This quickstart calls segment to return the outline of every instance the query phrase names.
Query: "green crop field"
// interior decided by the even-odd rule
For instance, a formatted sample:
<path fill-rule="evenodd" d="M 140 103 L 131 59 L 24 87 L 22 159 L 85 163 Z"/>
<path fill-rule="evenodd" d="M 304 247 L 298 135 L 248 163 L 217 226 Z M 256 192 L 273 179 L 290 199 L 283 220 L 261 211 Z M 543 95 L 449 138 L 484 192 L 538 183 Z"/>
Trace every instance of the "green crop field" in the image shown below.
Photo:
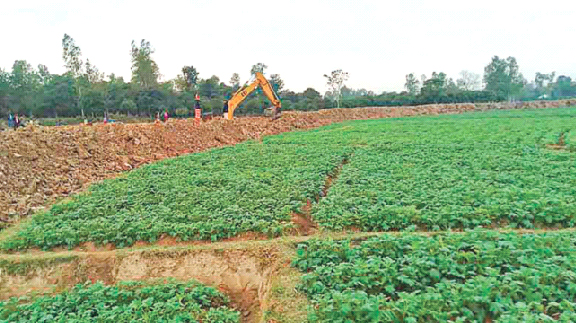
<path fill-rule="evenodd" d="M 214 289 L 194 282 L 184 283 L 171 281 L 166 283 L 123 282 L 113 286 L 106 286 L 100 283 L 92 284 L 77 285 L 69 291 L 54 295 L 14 298 L 4 301 L 0 301 L 0 322 L 57 323 L 64 322 L 89 323 L 120 322 L 124 323 L 177 322 L 214 322 L 218 323 L 239 322 L 239 313 L 228 308 L 228 297 Z"/>
<path fill-rule="evenodd" d="M 308 199 L 314 201 L 311 217 L 326 230 L 358 229 L 368 231 L 407 230 L 439 230 L 484 227 L 536 228 L 573 227 L 576 207 L 576 108 L 543 110 L 501 111 L 425 117 L 346 122 L 305 132 L 296 132 L 267 137 L 261 142 L 252 142 L 163 161 L 142 167 L 122 177 L 91 186 L 87 193 L 76 196 L 70 201 L 53 206 L 48 212 L 37 214 L 16 233 L 1 243 L 4 250 L 15 250 L 33 247 L 48 249 L 59 246 L 75 247 L 83 242 L 112 243 L 118 247 L 129 246 L 138 241 L 154 242 L 164 233 L 182 240 L 218 240 L 249 232 L 280 235 L 293 226 L 290 220 L 292 212 L 298 212 Z M 346 161 L 325 197 L 320 198 L 326 177 Z"/>
<path fill-rule="evenodd" d="M 307 217 L 318 226 L 318 237 L 257 242 L 271 251 L 230 257 L 216 247 L 211 258 L 195 260 L 197 266 L 210 267 L 210 260 L 220 260 L 214 271 L 235 271 L 254 254 L 260 259 L 254 269 L 290 264 L 268 260 L 280 254 L 292 261 L 292 267 L 281 267 L 286 276 L 270 290 L 272 295 L 286 298 L 269 304 L 287 308 L 274 312 L 261 309 L 265 315 L 284 313 L 319 322 L 575 322 L 576 314 L 576 225 L 576 108 L 504 111 L 346 122 L 308 131 L 285 133 L 255 141 L 166 160 L 141 167 L 115 179 L 105 180 L 2 233 L 0 245 L 20 270 L 17 251 L 63 247 L 71 249 L 87 242 L 125 247 L 141 242 L 155 242 L 165 235 L 184 241 L 217 241 L 248 233 L 273 236 L 291 235 L 299 225 L 292 217 Z M 0 322 L 232 322 L 257 318 L 249 306 L 230 306 L 227 297 L 215 289 L 197 284 L 172 281 L 165 283 L 126 282 L 110 286 L 86 283 L 57 294 L 16 298 L 0 302 Z M 121 250 L 110 268 L 122 266 L 122 260 L 137 260 L 134 268 L 146 277 L 166 273 L 183 275 L 184 255 L 161 258 L 163 254 L 149 249 L 132 259 Z M 356 233 L 361 239 L 333 239 L 344 231 L 395 233 Z M 231 282 L 245 277 L 227 278 L 215 272 L 214 278 Z M 78 271 L 92 260 L 89 256 L 74 268 Z M 233 250 L 238 251 L 244 242 L 230 242 Z M 36 251 L 26 256 L 33 259 Z"/>
<path fill-rule="evenodd" d="M 290 226 L 290 213 L 299 209 L 306 197 L 311 197 L 323 183 L 326 176 L 342 159 L 347 148 L 339 148 L 287 145 L 257 145 L 248 143 L 227 148 L 171 159 L 145 166 L 130 173 L 125 177 L 107 181 L 90 187 L 89 191 L 76 197 L 72 201 L 54 206 L 49 212 L 34 216 L 30 223 L 14 238 L 3 243 L 3 249 L 16 249 L 35 246 L 46 249 L 61 245 L 73 247 L 83 242 L 114 243 L 119 247 L 128 246 L 139 240 L 154 242 L 164 233 L 186 240 L 216 240 L 250 232 L 278 235 Z"/>
<path fill-rule="evenodd" d="M 298 257 L 292 264 L 304 273 L 300 289 L 306 293 L 310 301 L 308 320 L 315 322 L 554 322 L 576 322 L 576 274 L 573 270 L 576 266 L 576 234 L 572 232 L 520 235 L 513 233 L 502 234 L 490 231 L 468 233 L 442 234 L 429 237 L 417 234 L 391 235 L 387 234 L 354 244 L 349 241 L 310 241 L 299 246 Z"/>

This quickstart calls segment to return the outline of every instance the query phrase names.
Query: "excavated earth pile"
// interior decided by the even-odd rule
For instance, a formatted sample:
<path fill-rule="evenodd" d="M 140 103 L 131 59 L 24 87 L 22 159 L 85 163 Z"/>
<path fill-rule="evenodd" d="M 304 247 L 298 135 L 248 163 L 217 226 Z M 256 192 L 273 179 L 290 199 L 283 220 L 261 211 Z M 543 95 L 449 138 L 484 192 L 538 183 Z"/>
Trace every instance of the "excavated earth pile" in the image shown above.
<path fill-rule="evenodd" d="M 476 110 L 522 108 L 543 108 L 575 105 L 576 100 L 564 100 L 523 103 L 469 104 L 442 104 L 392 108 L 376 107 L 348 109 L 330 109 L 313 112 L 284 112 L 281 119 L 273 121 L 266 117 L 239 118 L 233 121 L 217 118 L 198 124 L 193 119 L 171 120 L 167 123 L 115 124 L 86 126 L 78 125 L 73 126 L 43 127 L 31 126 L 14 131 L 0 131 L 0 229 L 15 221 L 21 216 L 29 214 L 61 197 L 65 197 L 82 189 L 92 182 L 108 178 L 150 162 L 189 153 L 197 152 L 215 147 L 234 144 L 247 140 L 298 129 L 309 129 L 347 120 L 368 119 L 465 112 Z"/>

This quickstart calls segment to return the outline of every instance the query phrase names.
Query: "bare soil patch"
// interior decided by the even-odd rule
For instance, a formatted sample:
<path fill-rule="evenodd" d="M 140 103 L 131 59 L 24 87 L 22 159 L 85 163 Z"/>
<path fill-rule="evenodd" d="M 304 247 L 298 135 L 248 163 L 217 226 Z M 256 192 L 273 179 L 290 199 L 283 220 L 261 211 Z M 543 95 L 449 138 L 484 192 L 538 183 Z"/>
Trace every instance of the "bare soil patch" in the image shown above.
<path fill-rule="evenodd" d="M 312 220 L 311 212 L 312 206 L 311 200 L 308 199 L 306 204 L 302 207 L 301 212 L 293 212 L 292 215 L 291 220 L 296 226 L 296 233 L 300 235 L 309 235 L 314 233 L 317 228 L 317 224 Z"/>

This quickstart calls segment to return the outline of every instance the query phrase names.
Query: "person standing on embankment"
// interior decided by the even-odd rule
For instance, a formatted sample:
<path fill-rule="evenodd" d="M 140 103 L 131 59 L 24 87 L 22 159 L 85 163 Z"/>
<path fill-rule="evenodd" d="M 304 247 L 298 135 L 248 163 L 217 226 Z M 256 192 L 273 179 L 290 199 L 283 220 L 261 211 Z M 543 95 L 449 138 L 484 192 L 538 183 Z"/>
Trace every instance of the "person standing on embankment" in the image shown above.
<path fill-rule="evenodd" d="M 14 129 L 16 130 L 19 126 L 20 125 L 20 121 L 17 113 L 16 112 L 14 119 Z"/>
<path fill-rule="evenodd" d="M 196 93 L 195 96 L 195 119 L 198 123 L 202 118 L 202 110 L 200 104 L 200 98 L 198 93 Z"/>

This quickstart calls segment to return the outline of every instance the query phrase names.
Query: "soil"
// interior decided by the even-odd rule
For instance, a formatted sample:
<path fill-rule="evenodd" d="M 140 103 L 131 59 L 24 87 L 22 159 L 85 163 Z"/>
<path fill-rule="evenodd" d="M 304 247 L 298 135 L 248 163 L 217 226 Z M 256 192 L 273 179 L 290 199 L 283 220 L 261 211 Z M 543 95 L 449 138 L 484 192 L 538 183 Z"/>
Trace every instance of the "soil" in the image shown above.
<path fill-rule="evenodd" d="M 337 179 L 344 165 L 345 165 L 349 163 L 349 159 L 348 157 L 343 159 L 341 163 L 333 169 L 331 173 L 326 177 L 325 183 L 321 191 L 321 197 L 326 197 L 330 188 L 332 185 Z"/>
<path fill-rule="evenodd" d="M 301 212 L 295 213 L 297 212 L 292 213 L 291 221 L 296 225 L 296 233 L 300 235 L 309 235 L 314 233 L 317 228 L 317 224 L 312 220 L 311 212 L 312 204 L 310 199 L 308 199 L 306 205 L 302 206 Z"/>

